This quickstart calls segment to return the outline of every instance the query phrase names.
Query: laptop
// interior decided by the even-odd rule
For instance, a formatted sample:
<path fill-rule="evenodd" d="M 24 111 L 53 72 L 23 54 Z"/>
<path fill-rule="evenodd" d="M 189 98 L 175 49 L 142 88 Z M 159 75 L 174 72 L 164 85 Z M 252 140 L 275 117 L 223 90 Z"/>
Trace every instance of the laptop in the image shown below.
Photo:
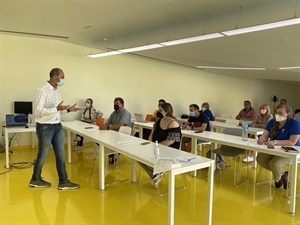
<path fill-rule="evenodd" d="M 145 121 L 142 114 L 138 113 L 134 113 L 135 118 L 136 122 L 140 122 L 144 123 L 147 122 L 151 122 L 149 121 Z"/>

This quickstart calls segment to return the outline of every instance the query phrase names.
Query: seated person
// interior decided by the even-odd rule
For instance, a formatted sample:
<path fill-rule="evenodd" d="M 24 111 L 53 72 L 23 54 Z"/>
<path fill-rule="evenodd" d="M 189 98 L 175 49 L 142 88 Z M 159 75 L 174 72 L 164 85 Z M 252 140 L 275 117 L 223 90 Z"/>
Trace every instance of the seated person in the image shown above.
<path fill-rule="evenodd" d="M 275 119 L 270 120 L 265 128 L 264 132 L 259 138 L 257 142 L 259 144 L 269 145 L 276 146 L 276 145 L 283 146 L 300 146 L 300 122 L 297 121 L 290 117 L 290 109 L 288 105 L 284 104 L 281 104 L 276 107 L 275 112 Z M 271 155 L 272 154 L 259 153 L 257 157 L 257 161 L 259 165 L 268 170 L 272 171 L 275 181 L 275 187 L 279 188 L 283 185 L 284 189 L 286 189 L 288 184 L 288 172 L 284 171 L 283 167 L 291 162 L 291 159 L 283 157 Z"/>
<path fill-rule="evenodd" d="M 280 104 L 288 104 L 286 99 L 280 99 L 279 105 Z M 288 105 L 290 108 L 290 116 L 293 118 L 294 115 L 292 115 L 293 111 L 291 106 L 289 105 Z"/>
<path fill-rule="evenodd" d="M 214 121 L 214 117 L 210 109 L 209 104 L 208 102 L 204 102 L 201 107 L 201 109 L 202 113 L 206 114 L 210 121 Z"/>
<path fill-rule="evenodd" d="M 164 104 L 159 105 L 159 110 L 163 117 L 157 120 L 154 125 L 148 140 L 155 142 L 156 141 L 161 145 L 163 145 L 171 147 L 175 149 L 179 149 L 180 145 L 181 135 L 181 130 L 179 125 L 176 119 L 173 115 L 173 109 L 171 104 L 167 103 L 162 103 Z M 162 176 L 162 174 L 153 174 L 153 168 L 141 163 L 139 163 L 141 166 L 148 174 L 151 177 L 152 181 L 154 187 L 157 188 L 160 180 L 161 180 Z"/>
<path fill-rule="evenodd" d="M 93 101 L 91 98 L 87 98 L 85 102 L 85 108 L 82 112 L 81 119 L 81 121 L 92 124 L 96 124 L 98 118 L 102 117 L 103 115 L 103 113 L 95 108 L 93 106 Z M 77 145 L 77 147 L 82 147 L 84 138 L 82 136 L 78 135 L 76 135 Z"/>
<path fill-rule="evenodd" d="M 103 124 L 99 126 L 99 129 L 102 130 L 112 130 L 119 131 L 119 128 L 122 126 L 128 126 L 132 128 L 131 116 L 130 112 L 125 109 L 124 106 L 124 100 L 120 97 L 116 97 L 114 100 L 114 110 L 109 117 L 107 121 Z M 117 159 L 118 158 L 114 156 L 116 155 L 109 155 L 109 163 L 114 163 Z"/>
<path fill-rule="evenodd" d="M 255 116 L 257 115 L 255 109 L 251 107 L 251 102 L 249 100 L 245 100 L 244 103 L 244 107 L 239 113 L 236 117 L 237 120 L 246 120 L 244 119 L 252 121 L 257 117 Z"/>
<path fill-rule="evenodd" d="M 295 114 L 294 119 L 300 122 L 300 109 L 296 109 L 295 112 Z"/>
<path fill-rule="evenodd" d="M 160 109 L 157 109 L 157 110 L 154 111 L 152 116 L 151 121 L 155 122 L 159 119 L 162 118 L 162 115 L 160 111 L 158 110 Z M 159 106 L 167 102 L 163 99 L 160 99 L 158 102 L 158 108 L 159 108 Z"/>
<path fill-rule="evenodd" d="M 182 127 L 182 129 L 192 130 L 197 131 L 210 131 L 209 122 L 209 118 L 203 113 L 199 110 L 199 106 L 196 104 L 192 104 L 189 106 L 190 116 L 188 120 Z M 187 137 L 183 137 L 182 140 L 182 150 L 184 151 L 191 152 L 191 139 Z"/>
<path fill-rule="evenodd" d="M 265 128 L 265 127 L 270 120 L 274 118 L 273 117 L 271 113 L 270 108 L 267 104 L 262 104 L 259 109 L 259 113 L 252 123 L 249 125 L 252 127 L 261 128 Z M 253 162 L 253 160 L 254 160 L 252 155 L 252 151 L 248 151 L 247 154 L 247 155 L 243 160 L 243 162 Z"/>

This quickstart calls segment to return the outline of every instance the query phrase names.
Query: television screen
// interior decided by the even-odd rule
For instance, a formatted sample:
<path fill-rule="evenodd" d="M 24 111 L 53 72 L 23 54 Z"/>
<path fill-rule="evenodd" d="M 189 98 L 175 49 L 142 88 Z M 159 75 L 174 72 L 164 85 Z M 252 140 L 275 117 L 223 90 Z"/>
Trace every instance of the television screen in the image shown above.
<path fill-rule="evenodd" d="M 28 117 L 28 114 L 32 114 L 33 110 L 32 109 L 32 102 L 19 101 L 15 101 L 14 104 L 14 111 L 15 115 L 17 113 L 23 113 L 27 115 Z"/>

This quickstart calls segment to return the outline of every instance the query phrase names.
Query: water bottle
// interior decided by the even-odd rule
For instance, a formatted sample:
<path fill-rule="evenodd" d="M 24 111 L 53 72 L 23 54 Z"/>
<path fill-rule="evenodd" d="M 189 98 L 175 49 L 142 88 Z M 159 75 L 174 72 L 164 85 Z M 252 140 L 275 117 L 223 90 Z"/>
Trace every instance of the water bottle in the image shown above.
<path fill-rule="evenodd" d="M 248 139 L 248 124 L 246 119 L 245 119 L 242 124 L 242 139 L 243 141 L 247 141 Z"/>
<path fill-rule="evenodd" d="M 154 156 L 156 160 L 160 157 L 160 153 L 158 141 L 155 142 L 154 152 Z"/>

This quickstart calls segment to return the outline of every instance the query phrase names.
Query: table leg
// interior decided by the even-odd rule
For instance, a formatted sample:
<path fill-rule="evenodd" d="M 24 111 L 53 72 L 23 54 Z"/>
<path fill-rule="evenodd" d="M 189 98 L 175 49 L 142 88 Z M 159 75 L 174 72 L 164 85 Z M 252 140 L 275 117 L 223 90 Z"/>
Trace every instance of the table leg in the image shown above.
<path fill-rule="evenodd" d="M 296 194 L 297 178 L 297 157 L 294 157 L 292 160 L 292 164 L 291 181 L 291 198 L 290 213 L 293 215 L 295 215 L 296 199 Z"/>
<path fill-rule="evenodd" d="M 71 163 L 71 131 L 69 130 L 67 130 L 67 145 L 68 159 L 68 163 Z"/>
<path fill-rule="evenodd" d="M 192 145 L 191 153 L 197 155 L 197 146 L 198 148 L 197 143 L 197 139 L 194 137 L 192 137 L 191 140 L 191 147 Z M 192 170 L 191 175 L 194 177 L 198 176 L 197 175 L 197 170 L 193 171 Z"/>
<path fill-rule="evenodd" d="M 136 183 L 136 160 L 132 159 L 131 166 L 131 181 L 132 183 Z"/>
<path fill-rule="evenodd" d="M 170 171 L 169 176 L 169 186 L 168 203 L 168 225 L 174 225 L 174 213 L 175 195 L 175 176 L 172 171 Z"/>
<path fill-rule="evenodd" d="M 139 138 L 143 139 L 143 127 L 141 126 L 139 126 Z"/>
<path fill-rule="evenodd" d="M 6 128 L 5 131 L 5 149 L 6 159 L 6 163 L 5 168 L 10 168 L 9 163 L 9 148 L 8 137 L 8 133 Z"/>
<path fill-rule="evenodd" d="M 205 224 L 211 225 L 212 223 L 212 216 L 213 198 L 213 190 L 214 172 L 215 165 L 214 161 L 213 161 L 208 169 L 208 188 L 207 211 L 207 223 Z"/>
<path fill-rule="evenodd" d="M 101 191 L 104 191 L 105 189 L 105 175 L 104 162 L 105 164 L 104 159 L 104 145 L 99 143 L 99 167 L 98 165 L 99 171 L 99 187 Z"/>

